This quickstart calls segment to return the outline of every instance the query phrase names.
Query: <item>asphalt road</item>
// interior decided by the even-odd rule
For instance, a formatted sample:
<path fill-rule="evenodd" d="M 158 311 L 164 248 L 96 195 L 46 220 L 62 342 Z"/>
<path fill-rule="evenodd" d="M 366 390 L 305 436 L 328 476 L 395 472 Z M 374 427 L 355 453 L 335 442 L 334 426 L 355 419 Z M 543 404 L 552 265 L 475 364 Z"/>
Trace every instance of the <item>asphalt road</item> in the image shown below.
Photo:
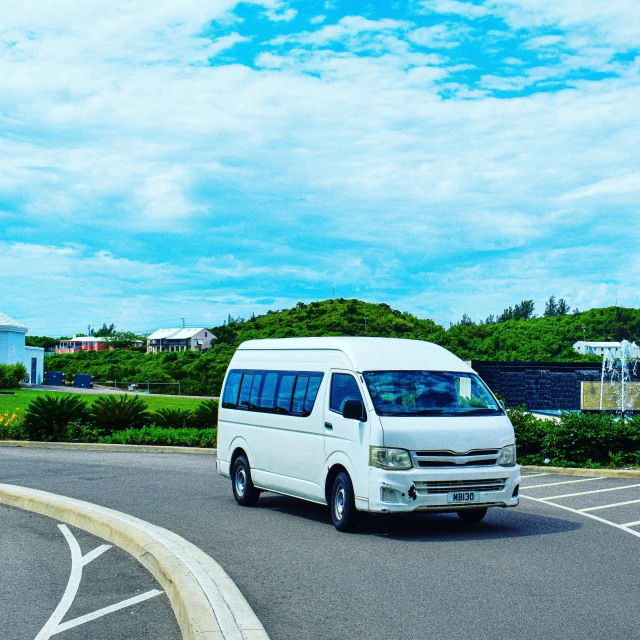
<path fill-rule="evenodd" d="M 271 494 L 264 494 L 255 508 L 239 508 L 233 500 L 229 481 L 216 477 L 214 456 L 203 456 L 13 449 L 0 450 L 0 481 L 47 490 L 121 510 L 176 532 L 214 557 L 236 582 L 274 640 L 381 640 L 466 639 L 628 639 L 640 637 L 637 605 L 640 600 L 640 539 L 628 532 L 553 505 L 523 499 L 520 507 L 507 510 L 493 509 L 480 525 L 466 525 L 454 515 L 368 516 L 357 534 L 340 534 L 331 526 L 327 508 Z M 532 498 L 589 490 L 579 483 L 531 490 Z M 589 494 L 610 502 L 640 499 L 640 488 Z M 527 479 L 529 485 L 576 479 L 546 476 Z M 598 480 L 598 487 L 633 485 L 633 481 Z"/>
<path fill-rule="evenodd" d="M 0 639 L 5 640 L 33 640 L 43 628 L 60 603 L 70 578 L 72 562 L 70 548 L 57 520 L 0 504 Z M 76 625 L 54 636 L 63 640 L 114 640 L 149 639 L 178 640 L 182 637 L 167 597 L 153 577 L 135 559 L 116 547 L 111 547 L 84 566 L 78 591 L 62 622 L 75 621 Z M 106 543 L 86 532 L 69 526 L 66 533 L 74 537 L 84 555 Z M 136 603 L 84 622 L 80 619 L 133 598 L 147 598 Z"/>

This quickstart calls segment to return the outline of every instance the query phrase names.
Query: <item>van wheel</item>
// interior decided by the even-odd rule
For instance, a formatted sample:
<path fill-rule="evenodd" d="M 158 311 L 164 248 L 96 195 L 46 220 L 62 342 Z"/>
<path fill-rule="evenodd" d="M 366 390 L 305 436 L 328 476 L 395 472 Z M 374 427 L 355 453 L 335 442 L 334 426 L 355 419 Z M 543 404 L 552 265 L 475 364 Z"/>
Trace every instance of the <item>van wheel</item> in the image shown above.
<path fill-rule="evenodd" d="M 334 482 L 331 495 L 331 502 L 330 506 L 333 523 L 337 530 L 344 532 L 352 531 L 357 527 L 359 516 L 355 506 L 355 500 L 353 487 L 349 475 L 345 472 L 339 473 Z"/>
<path fill-rule="evenodd" d="M 252 506 L 256 504 L 260 495 L 260 491 L 254 487 L 251 476 L 249 463 L 245 455 L 240 455 L 234 463 L 231 477 L 232 481 L 232 486 L 234 497 L 238 504 L 242 506 Z"/>
<path fill-rule="evenodd" d="M 484 518 L 487 513 L 488 508 L 472 508 L 458 511 L 457 514 L 464 522 L 475 523 L 480 522 Z"/>

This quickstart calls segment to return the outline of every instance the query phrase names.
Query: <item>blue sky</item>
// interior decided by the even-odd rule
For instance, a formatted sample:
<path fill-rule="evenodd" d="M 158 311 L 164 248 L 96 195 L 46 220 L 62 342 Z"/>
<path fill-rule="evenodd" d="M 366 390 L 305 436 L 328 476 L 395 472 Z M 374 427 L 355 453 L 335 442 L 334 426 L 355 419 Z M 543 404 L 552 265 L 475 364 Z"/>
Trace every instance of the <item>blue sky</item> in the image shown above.
<path fill-rule="evenodd" d="M 448 324 L 466 313 L 478 320 L 526 297 L 535 299 L 539 313 L 551 293 L 582 309 L 616 303 L 637 307 L 640 276 L 640 131 L 637 114 L 640 99 L 640 5 L 630 0 L 410 0 L 406 2 L 176 0 L 64 0 L 28 0 L 4 9 L 0 30 L 0 310 L 26 323 L 34 334 L 66 334 L 106 321 L 138 332 L 180 323 L 216 325 L 228 316 L 250 315 L 336 295 L 381 302 Z"/>

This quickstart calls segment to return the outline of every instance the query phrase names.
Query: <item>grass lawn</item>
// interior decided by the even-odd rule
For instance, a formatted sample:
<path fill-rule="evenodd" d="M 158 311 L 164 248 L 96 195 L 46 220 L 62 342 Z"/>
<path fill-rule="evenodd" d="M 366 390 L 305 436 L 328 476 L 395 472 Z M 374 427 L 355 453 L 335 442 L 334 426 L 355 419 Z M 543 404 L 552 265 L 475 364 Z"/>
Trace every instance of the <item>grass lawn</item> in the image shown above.
<path fill-rule="evenodd" d="M 51 395 L 57 395 L 64 392 L 52 392 L 37 390 L 20 389 L 15 391 L 15 395 L 8 395 L 0 394 L 0 414 L 7 412 L 13 412 L 16 408 L 20 408 L 22 414 L 26 409 L 30 401 L 34 399 L 38 396 Z M 159 397 L 140 395 L 147 404 L 150 410 L 154 410 L 165 408 L 195 409 L 202 400 L 191 398 L 187 398 L 176 396 Z M 99 397 L 103 397 L 103 394 L 82 394 L 83 398 L 91 402 Z"/>

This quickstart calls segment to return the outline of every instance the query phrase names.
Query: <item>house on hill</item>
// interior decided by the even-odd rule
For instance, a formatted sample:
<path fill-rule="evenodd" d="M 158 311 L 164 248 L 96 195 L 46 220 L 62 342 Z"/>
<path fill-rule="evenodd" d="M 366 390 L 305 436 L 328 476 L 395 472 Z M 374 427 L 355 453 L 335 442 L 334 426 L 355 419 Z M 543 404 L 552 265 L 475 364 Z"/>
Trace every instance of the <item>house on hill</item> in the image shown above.
<path fill-rule="evenodd" d="M 216 337 L 206 328 L 172 328 L 168 329 L 159 329 L 147 337 L 147 353 L 173 352 L 176 351 L 205 351 L 211 347 L 211 343 Z"/>
<path fill-rule="evenodd" d="M 61 341 L 55 349 L 56 353 L 75 353 L 81 351 L 97 351 L 114 350 L 114 347 L 110 344 L 108 340 L 102 337 L 88 336 L 74 336 L 73 338 Z M 131 343 L 130 348 L 139 348 L 143 346 L 143 343 L 140 339 Z"/>
<path fill-rule="evenodd" d="M 10 364 L 23 363 L 28 373 L 26 381 L 31 384 L 42 384 L 44 375 L 44 348 L 25 346 L 25 336 L 29 329 L 4 313 L 0 312 L 0 364 Z"/>

